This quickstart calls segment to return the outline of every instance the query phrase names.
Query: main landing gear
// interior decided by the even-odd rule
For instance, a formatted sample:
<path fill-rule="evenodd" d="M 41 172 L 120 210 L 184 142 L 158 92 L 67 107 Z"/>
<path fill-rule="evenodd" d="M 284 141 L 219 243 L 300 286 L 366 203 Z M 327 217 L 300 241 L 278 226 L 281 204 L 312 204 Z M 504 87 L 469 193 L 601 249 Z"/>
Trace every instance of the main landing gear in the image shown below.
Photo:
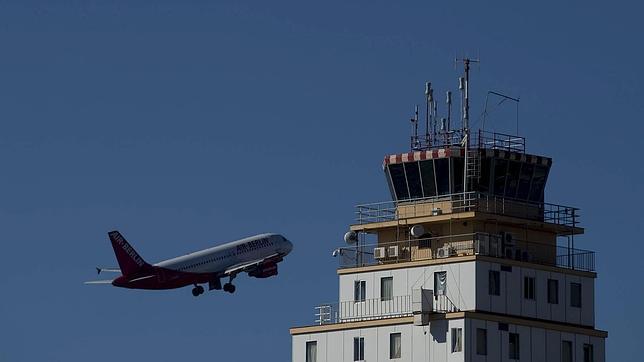
<path fill-rule="evenodd" d="M 233 284 L 229 282 L 229 283 L 224 284 L 223 289 L 225 291 L 231 293 L 231 294 L 235 292 L 236 288 Z"/>
<path fill-rule="evenodd" d="M 196 297 L 204 293 L 204 288 L 202 286 L 196 285 L 192 290 L 192 295 Z"/>

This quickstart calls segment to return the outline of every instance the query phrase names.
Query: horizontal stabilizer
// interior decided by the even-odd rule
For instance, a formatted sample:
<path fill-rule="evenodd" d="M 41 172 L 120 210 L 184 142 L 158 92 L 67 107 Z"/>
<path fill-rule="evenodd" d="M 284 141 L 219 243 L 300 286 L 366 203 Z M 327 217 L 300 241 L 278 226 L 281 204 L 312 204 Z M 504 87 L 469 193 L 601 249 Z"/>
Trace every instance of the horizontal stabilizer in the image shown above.
<path fill-rule="evenodd" d="M 85 284 L 112 284 L 112 280 L 97 280 L 93 281 L 87 281 L 83 283 Z"/>
<path fill-rule="evenodd" d="M 97 273 L 98 274 L 100 274 L 102 272 L 106 272 L 121 273 L 121 270 L 118 268 L 106 268 L 96 267 Z"/>

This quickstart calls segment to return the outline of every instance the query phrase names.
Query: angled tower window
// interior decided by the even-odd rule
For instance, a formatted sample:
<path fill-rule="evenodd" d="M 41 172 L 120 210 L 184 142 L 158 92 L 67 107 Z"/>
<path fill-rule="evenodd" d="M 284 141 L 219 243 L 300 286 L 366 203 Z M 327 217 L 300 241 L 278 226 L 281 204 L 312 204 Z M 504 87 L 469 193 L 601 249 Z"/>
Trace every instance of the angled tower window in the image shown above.
<path fill-rule="evenodd" d="M 503 196 L 504 195 L 506 179 L 507 173 L 508 161 L 504 159 L 496 158 L 494 161 L 494 180 L 493 185 L 494 189 L 493 191 L 495 195 Z"/>
<path fill-rule="evenodd" d="M 389 172 L 394 190 L 395 194 L 397 200 L 404 200 L 409 199 L 409 195 L 404 169 L 402 164 L 389 164 Z"/>
<path fill-rule="evenodd" d="M 410 198 L 414 199 L 423 197 L 423 193 L 418 162 L 408 162 L 403 164 L 405 171 L 407 179 L 408 189 L 409 187 Z"/>
<path fill-rule="evenodd" d="M 434 168 L 434 164 L 432 160 L 426 160 L 424 161 L 420 161 L 420 166 L 424 197 L 433 197 L 437 195 L 436 186 L 436 182 Z"/>
<path fill-rule="evenodd" d="M 445 195 L 450 193 L 450 179 L 449 160 L 446 158 L 435 159 L 435 168 L 436 174 L 437 190 L 439 195 Z"/>

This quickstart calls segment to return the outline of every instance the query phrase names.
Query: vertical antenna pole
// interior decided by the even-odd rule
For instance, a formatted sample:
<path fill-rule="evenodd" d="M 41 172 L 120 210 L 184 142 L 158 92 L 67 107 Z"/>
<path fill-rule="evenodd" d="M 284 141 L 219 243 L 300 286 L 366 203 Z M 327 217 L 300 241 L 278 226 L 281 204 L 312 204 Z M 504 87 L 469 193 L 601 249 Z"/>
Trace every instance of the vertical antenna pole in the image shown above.
<path fill-rule="evenodd" d="M 414 133 L 415 145 L 418 146 L 418 130 L 419 112 L 419 108 L 417 104 L 415 107 L 415 119 L 414 123 L 415 127 Z"/>
<path fill-rule="evenodd" d="M 425 86 L 426 106 L 426 129 L 425 136 L 426 146 L 428 147 L 430 146 L 429 127 L 429 96 L 431 87 L 431 83 L 430 82 L 426 82 Z"/>
<path fill-rule="evenodd" d="M 447 117 L 447 130 L 448 132 L 451 131 L 451 105 L 452 103 L 451 94 L 452 96 L 451 91 L 447 91 L 446 94 L 446 101 L 448 110 Z"/>

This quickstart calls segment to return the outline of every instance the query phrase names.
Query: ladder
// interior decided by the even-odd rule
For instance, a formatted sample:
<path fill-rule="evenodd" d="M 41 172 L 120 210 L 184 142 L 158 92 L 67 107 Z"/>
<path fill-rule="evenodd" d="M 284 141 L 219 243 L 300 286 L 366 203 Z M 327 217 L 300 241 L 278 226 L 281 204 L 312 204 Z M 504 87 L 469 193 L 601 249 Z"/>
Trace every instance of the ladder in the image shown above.
<path fill-rule="evenodd" d="M 478 180 L 481 175 L 481 161 L 479 149 L 472 150 L 467 150 L 467 164 L 466 166 L 467 170 L 467 177 L 472 180 Z"/>

